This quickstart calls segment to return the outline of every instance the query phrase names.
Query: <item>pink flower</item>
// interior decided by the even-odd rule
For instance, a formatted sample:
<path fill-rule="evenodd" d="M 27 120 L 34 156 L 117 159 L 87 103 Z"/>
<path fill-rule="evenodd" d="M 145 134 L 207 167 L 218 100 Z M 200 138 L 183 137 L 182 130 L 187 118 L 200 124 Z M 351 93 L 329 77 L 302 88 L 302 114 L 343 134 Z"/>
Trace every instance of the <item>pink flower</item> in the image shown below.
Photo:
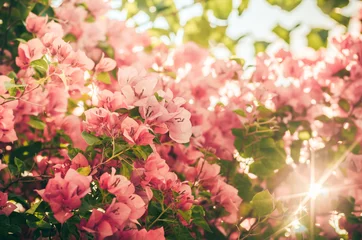
<path fill-rule="evenodd" d="M 147 231 L 146 229 L 136 230 L 132 230 L 124 231 L 120 233 L 119 238 L 121 240 L 165 240 L 163 227 L 156 229 Z"/>
<path fill-rule="evenodd" d="M 122 94 L 125 96 L 126 103 L 130 106 L 142 104 L 141 100 L 153 95 L 155 91 L 155 88 L 157 84 L 158 80 L 155 76 L 148 74 L 145 69 L 139 66 L 133 66 L 129 67 L 124 67 L 119 69 L 117 74 L 118 80 L 119 86 L 120 84 Z"/>
<path fill-rule="evenodd" d="M 0 105 L 0 142 L 13 142 L 17 140 L 18 139 L 16 133 L 14 129 L 14 119 L 13 110 L 6 108 L 5 107 Z"/>
<path fill-rule="evenodd" d="M 115 195 L 125 195 L 129 196 L 130 194 L 134 193 L 134 187 L 132 183 L 125 177 L 121 175 L 116 175 L 116 169 L 112 167 L 111 174 L 107 173 L 104 173 L 101 175 L 99 183 L 100 183 L 100 188 L 104 189 L 111 193 Z"/>
<path fill-rule="evenodd" d="M 88 161 L 83 154 L 79 153 L 72 159 L 71 164 L 71 168 L 72 168 L 76 170 L 79 168 L 84 167 L 90 166 L 89 165 Z"/>
<path fill-rule="evenodd" d="M 45 189 L 40 190 L 36 190 L 41 197 L 42 197 L 44 201 L 48 202 L 51 208 L 54 213 L 54 217 L 61 223 L 63 223 L 73 216 L 71 211 L 80 207 L 81 205 L 81 198 L 82 198 L 91 191 L 90 188 L 90 183 L 92 180 L 92 176 L 85 176 L 81 175 L 76 171 L 70 167 L 63 180 L 60 173 L 56 173 L 54 178 L 50 179 Z"/>
<path fill-rule="evenodd" d="M 123 229 L 129 217 L 131 211 L 129 207 L 123 203 L 115 202 L 115 198 L 111 204 L 104 213 L 94 208 L 90 217 L 88 221 L 84 227 L 83 225 L 83 229 L 98 236 L 96 238 L 101 240 L 108 236 L 111 236 L 118 231 Z"/>
<path fill-rule="evenodd" d="M 121 92 L 115 91 L 117 92 L 112 93 L 111 91 L 105 89 L 105 90 L 100 91 L 97 97 L 99 97 L 94 99 L 93 100 L 94 104 L 98 106 L 99 107 L 105 108 L 111 111 L 114 111 L 121 108 L 127 108 L 127 104 L 125 103 L 125 99 Z"/>
<path fill-rule="evenodd" d="M 61 124 L 61 128 L 71 139 L 73 143 L 73 146 L 82 150 L 85 150 L 88 145 L 87 144 L 83 138 L 81 134 L 82 133 L 81 128 L 81 120 L 77 117 L 73 115 L 69 115 L 62 119 Z"/>
<path fill-rule="evenodd" d="M 0 159 L 0 171 L 3 169 L 7 168 L 9 166 L 7 164 L 3 164 Z"/>
<path fill-rule="evenodd" d="M 26 43 L 23 43 L 19 44 L 18 51 L 18 56 L 16 59 L 16 65 L 23 69 L 28 67 L 31 62 L 38 59 L 42 58 L 44 49 L 44 45 L 42 43 L 39 39 L 35 38 L 30 40 Z"/>
<path fill-rule="evenodd" d="M 48 16 L 44 17 L 38 16 L 31 12 L 30 12 L 25 22 L 26 26 L 26 28 L 29 32 L 37 34 L 38 33 L 42 31 L 42 30 L 45 26 L 48 20 Z"/>
<path fill-rule="evenodd" d="M 105 134 L 109 136 L 114 136 L 118 134 L 119 132 L 119 127 L 121 120 L 122 116 L 121 115 L 120 117 L 118 113 L 111 112 L 103 108 L 93 108 L 84 112 L 86 119 L 84 123 L 84 126 L 86 130 L 93 132 L 95 132 L 96 135 L 100 135 Z"/>
<path fill-rule="evenodd" d="M 102 55 L 101 59 L 97 65 L 96 64 L 95 71 L 99 73 L 100 72 L 107 72 L 111 71 L 116 67 L 116 63 L 113 59 L 109 58 L 104 58 L 104 53 L 102 53 Z"/>
<path fill-rule="evenodd" d="M 16 209 L 16 205 L 10 202 L 8 202 L 8 194 L 6 193 L 0 192 L 0 215 L 5 214 L 7 216 L 8 216 Z"/>
<path fill-rule="evenodd" d="M 144 145 L 148 145 L 153 143 L 154 134 L 153 136 L 149 131 L 149 130 L 144 124 L 140 123 L 129 117 L 127 117 L 122 121 L 121 126 L 121 130 L 124 138 L 129 144 Z"/>
<path fill-rule="evenodd" d="M 145 180 L 148 182 L 152 182 L 155 184 L 157 184 L 161 182 L 165 183 L 166 181 L 165 177 L 169 171 L 169 167 L 165 161 L 165 160 L 161 158 L 158 154 L 154 153 L 152 153 L 147 159 L 144 167 L 145 171 Z"/>

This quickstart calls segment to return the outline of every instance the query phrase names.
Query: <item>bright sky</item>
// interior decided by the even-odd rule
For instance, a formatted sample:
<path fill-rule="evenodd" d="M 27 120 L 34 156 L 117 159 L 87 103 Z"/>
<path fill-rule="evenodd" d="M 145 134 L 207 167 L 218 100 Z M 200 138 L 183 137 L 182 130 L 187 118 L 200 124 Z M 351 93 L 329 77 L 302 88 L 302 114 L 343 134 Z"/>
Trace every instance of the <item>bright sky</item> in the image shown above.
<path fill-rule="evenodd" d="M 279 23 L 282 26 L 288 29 L 301 22 L 301 26 L 293 31 L 291 35 L 291 50 L 298 54 L 303 47 L 307 45 L 305 37 L 312 27 L 317 27 L 329 29 L 333 29 L 332 34 L 337 34 L 344 31 L 343 27 L 337 29 L 336 23 L 321 11 L 316 4 L 316 0 L 303 0 L 299 6 L 291 12 L 282 11 L 279 7 L 270 5 L 264 0 L 249 0 L 249 6 L 240 17 L 235 9 L 229 18 L 229 26 L 226 33 L 231 37 L 235 39 L 244 34 L 249 33 L 250 35 L 244 38 L 239 42 L 236 52 L 237 56 L 243 58 L 249 62 L 253 62 L 254 54 L 253 42 L 256 40 L 262 40 L 274 43 L 268 49 L 272 51 L 287 45 L 273 33 L 271 31 L 275 25 Z M 191 18 L 201 15 L 202 11 L 202 6 L 197 4 L 193 7 L 181 10 L 179 14 L 182 26 Z M 360 4 L 357 0 L 351 0 L 351 3 L 346 8 L 342 9 L 342 13 L 348 16 L 354 16 L 357 14 Z M 180 9 L 193 3 L 193 0 L 175 0 L 176 7 Z M 136 23 L 142 23 L 147 22 L 148 18 L 146 14 L 138 14 L 136 17 Z M 126 15 L 115 10 L 109 15 L 115 18 L 124 20 Z M 155 27 L 167 27 L 167 23 L 161 19 L 155 23 Z M 220 50 L 213 53 L 219 57 L 227 57 L 227 52 Z M 176 44 L 182 44 L 182 32 L 180 32 L 174 40 Z M 138 30 L 142 31 L 153 26 L 150 24 L 145 24 Z M 120 0 L 113 0 L 112 3 L 115 7 L 120 5 Z M 241 0 L 233 0 L 234 6 L 238 6 Z"/>

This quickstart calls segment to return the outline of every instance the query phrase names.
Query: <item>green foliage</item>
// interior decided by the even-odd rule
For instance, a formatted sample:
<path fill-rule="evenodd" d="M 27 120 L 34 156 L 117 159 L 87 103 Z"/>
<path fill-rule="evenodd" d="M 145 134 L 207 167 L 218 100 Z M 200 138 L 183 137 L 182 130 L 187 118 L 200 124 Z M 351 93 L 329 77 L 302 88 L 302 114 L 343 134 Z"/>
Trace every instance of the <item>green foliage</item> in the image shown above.
<path fill-rule="evenodd" d="M 85 131 L 83 131 L 82 134 L 83 139 L 87 142 L 87 144 L 92 146 L 93 145 L 97 145 L 101 143 L 102 142 L 101 139 Z"/>
<path fill-rule="evenodd" d="M 111 84 L 111 79 L 109 73 L 105 72 L 103 72 L 98 74 L 97 74 L 96 78 L 97 80 L 106 84 Z"/>
<path fill-rule="evenodd" d="M 272 5 L 275 5 L 279 7 L 284 10 L 289 11 L 291 11 L 295 9 L 302 1 L 303 0 L 267 0 L 268 3 Z"/>
<path fill-rule="evenodd" d="M 278 25 L 274 27 L 272 31 L 287 43 L 289 44 L 290 42 L 290 31 L 289 31 L 281 26 L 279 25 Z"/>
<path fill-rule="evenodd" d="M 320 48 L 325 47 L 327 46 L 328 30 L 323 29 L 319 28 L 313 28 L 315 29 L 311 29 L 311 30 L 307 36 L 308 46 L 313 48 L 313 49 L 317 50 Z"/>
<path fill-rule="evenodd" d="M 274 210 L 274 200 L 272 196 L 267 189 L 263 191 L 258 193 L 252 198 L 251 202 L 252 208 L 253 206 L 253 211 L 256 215 L 258 217 L 262 217 L 271 214 Z"/>
<path fill-rule="evenodd" d="M 209 37 L 212 32 L 212 28 L 210 26 L 209 22 L 205 16 L 200 16 L 202 17 L 195 17 L 189 20 L 186 24 L 184 28 L 184 40 L 185 42 L 192 41 L 204 47 L 208 47 L 209 42 L 208 41 Z"/>
<path fill-rule="evenodd" d="M 232 0 L 210 0 L 206 2 L 206 6 L 207 8 L 212 10 L 215 17 L 219 18 L 220 19 L 227 19 L 232 10 Z"/>
<path fill-rule="evenodd" d="M 254 42 L 254 44 L 255 54 L 262 53 L 260 52 L 265 52 L 267 48 L 270 44 L 270 42 L 262 41 L 258 41 Z"/>

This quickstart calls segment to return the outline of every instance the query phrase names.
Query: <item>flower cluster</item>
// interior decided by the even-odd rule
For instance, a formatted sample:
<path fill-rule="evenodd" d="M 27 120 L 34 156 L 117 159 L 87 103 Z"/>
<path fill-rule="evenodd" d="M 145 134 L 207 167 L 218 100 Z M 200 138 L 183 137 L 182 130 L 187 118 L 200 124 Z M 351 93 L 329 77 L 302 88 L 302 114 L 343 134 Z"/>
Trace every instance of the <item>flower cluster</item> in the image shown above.
<path fill-rule="evenodd" d="M 339 223 L 332 232 L 324 219 L 318 222 L 320 229 L 313 233 L 326 237 L 342 237 L 338 230 L 345 229 L 350 235 L 361 234 L 360 226 L 353 226 L 362 220 L 356 213 L 361 202 L 360 186 L 362 127 L 362 58 L 362 36 L 345 35 L 331 40 L 332 50 L 314 52 L 313 57 L 297 57 L 285 50 L 280 50 L 273 55 L 259 54 L 250 78 L 243 79 L 248 75 L 235 60 L 216 60 L 204 49 L 191 42 L 173 49 L 153 41 L 146 33 L 138 33 L 123 22 L 109 19 L 106 15 L 111 6 L 102 0 L 65 1 L 54 10 L 55 16 L 39 16 L 30 12 L 25 21 L 25 28 L 33 37 L 20 42 L 13 68 L 9 65 L 0 77 L 0 140 L 1 152 L 0 171 L 0 223 L 4 225 L 0 238 L 6 238 L 3 233 L 19 236 L 57 237 L 67 239 L 187 239 L 208 239 L 215 236 L 219 239 L 237 239 L 259 234 L 262 239 L 276 238 L 298 233 L 288 221 L 295 218 L 306 205 L 301 199 L 308 190 L 303 187 L 315 184 L 308 179 L 322 179 L 329 187 L 341 181 L 352 186 L 348 192 L 350 198 L 337 195 L 345 186 L 333 191 L 337 194 L 323 197 L 335 200 L 338 205 L 324 204 L 314 214 L 339 216 Z M 312 172 L 307 171 L 310 165 L 319 166 Z"/>

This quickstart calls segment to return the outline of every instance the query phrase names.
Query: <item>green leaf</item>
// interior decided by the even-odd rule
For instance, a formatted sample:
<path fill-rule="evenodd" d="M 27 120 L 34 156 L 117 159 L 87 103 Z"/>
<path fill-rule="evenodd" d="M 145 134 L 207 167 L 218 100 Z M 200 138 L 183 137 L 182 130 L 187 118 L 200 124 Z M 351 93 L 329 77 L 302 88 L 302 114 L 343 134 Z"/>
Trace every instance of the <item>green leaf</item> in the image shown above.
<path fill-rule="evenodd" d="M 265 52 L 267 48 L 270 44 L 270 42 L 262 41 L 257 41 L 255 42 L 254 43 L 255 55 L 262 52 Z"/>
<path fill-rule="evenodd" d="M 311 136 L 310 135 L 309 131 L 305 130 L 303 130 L 298 133 L 298 138 L 301 140 L 309 140 Z"/>
<path fill-rule="evenodd" d="M 263 138 L 262 140 L 261 138 L 260 144 L 260 148 L 274 148 L 276 147 L 275 142 L 272 138 Z"/>
<path fill-rule="evenodd" d="M 192 215 L 192 210 L 190 209 L 186 211 L 179 210 L 177 211 L 187 223 L 189 223 L 191 219 Z"/>
<path fill-rule="evenodd" d="M 249 0 L 241 0 L 241 2 L 238 8 L 238 14 L 240 15 L 244 12 L 245 8 L 246 10 L 249 4 Z"/>
<path fill-rule="evenodd" d="M 15 156 L 14 161 L 16 166 L 19 173 L 21 173 L 23 169 L 24 164 L 23 161 L 16 157 Z"/>
<path fill-rule="evenodd" d="M 347 27 L 349 24 L 351 18 L 343 15 L 335 11 L 332 11 L 329 15 L 330 17 L 340 24 L 341 24 Z"/>
<path fill-rule="evenodd" d="M 91 171 L 91 167 L 89 166 L 85 166 L 87 167 L 82 167 L 77 169 L 77 172 L 82 175 L 84 176 L 88 176 Z"/>
<path fill-rule="evenodd" d="M 168 36 L 170 32 L 169 31 L 169 30 L 161 28 L 152 28 L 148 30 L 147 30 L 150 35 L 153 36 L 159 37 L 162 36 Z"/>
<path fill-rule="evenodd" d="M 333 75 L 334 77 L 338 77 L 342 78 L 346 77 L 350 77 L 350 71 L 348 71 L 348 70 L 344 68 L 340 70 L 334 74 Z"/>
<path fill-rule="evenodd" d="M 253 191 L 251 190 L 252 184 L 248 175 L 244 174 L 236 174 L 234 178 L 233 179 L 232 184 L 237 190 L 238 188 L 238 194 L 243 200 L 244 201 L 250 201 L 252 198 Z"/>
<path fill-rule="evenodd" d="M 31 214 L 33 215 L 36 211 L 37 209 L 43 201 L 41 201 L 43 200 L 39 201 L 31 205 L 31 208 L 26 211 L 26 213 Z"/>
<path fill-rule="evenodd" d="M 209 226 L 204 217 L 205 216 L 205 212 L 202 206 L 193 206 L 192 209 L 192 223 L 202 228 L 207 231 L 211 232 L 211 230 Z"/>
<path fill-rule="evenodd" d="M 105 72 L 100 72 L 102 73 L 97 74 L 96 78 L 101 82 L 102 82 L 106 84 L 111 84 L 111 81 L 109 73 Z"/>
<path fill-rule="evenodd" d="M 258 161 L 254 162 L 250 165 L 249 172 L 254 174 L 259 177 L 267 177 L 273 174 L 274 173 L 273 169 L 267 168 L 261 161 Z"/>
<path fill-rule="evenodd" d="M 300 152 L 302 145 L 302 140 L 296 140 L 292 142 L 291 147 L 291 156 L 294 161 L 299 161 L 300 156 Z"/>
<path fill-rule="evenodd" d="M 22 85 L 16 84 L 12 81 L 13 82 L 4 82 L 5 89 L 8 90 L 15 88 L 17 89 L 20 88 L 26 87 L 26 85 Z"/>
<path fill-rule="evenodd" d="M 30 67 L 31 65 L 34 69 L 36 73 L 34 76 L 38 79 L 41 78 L 45 77 L 47 73 L 48 68 L 48 64 L 42 57 L 41 59 L 35 60 L 30 63 Z"/>
<path fill-rule="evenodd" d="M 310 33 L 307 36 L 308 46 L 316 50 L 320 49 L 318 48 L 326 47 L 327 45 L 328 34 L 328 30 L 323 29 L 319 28 L 313 28 L 315 29 L 311 29 Z"/>
<path fill-rule="evenodd" d="M 85 140 L 87 144 L 92 146 L 93 145 L 97 145 L 101 143 L 103 141 L 97 137 L 85 131 L 83 131 L 82 134 L 83 139 Z"/>
<path fill-rule="evenodd" d="M 350 105 L 348 101 L 345 99 L 341 98 L 338 103 L 339 107 L 344 110 L 344 111 L 348 113 L 350 109 Z"/>
<path fill-rule="evenodd" d="M 282 39 L 287 43 L 289 44 L 290 42 L 290 31 L 284 28 L 278 24 L 278 25 L 274 27 L 272 31 L 278 36 Z"/>
<path fill-rule="evenodd" d="M 36 129 L 40 130 L 44 130 L 44 129 L 46 126 L 46 124 L 42 121 L 38 119 L 35 117 L 31 116 L 29 122 L 28 120 L 28 125 Z"/>
<path fill-rule="evenodd" d="M 232 10 L 232 0 L 211 0 L 207 1 L 207 8 L 212 10 L 214 14 L 215 17 L 221 19 L 227 19 Z"/>
<path fill-rule="evenodd" d="M 203 17 L 195 17 L 189 20 L 184 27 L 184 42 L 192 41 L 202 46 L 203 47 L 208 47 L 208 40 L 211 33 L 213 32 L 210 26 L 209 22 L 206 18 L 202 16 Z"/>
<path fill-rule="evenodd" d="M 233 112 L 242 117 L 246 117 L 246 115 L 245 111 L 241 109 L 236 109 L 238 110 L 234 110 Z"/>
<path fill-rule="evenodd" d="M 251 203 L 253 208 L 253 212 L 257 215 L 255 216 L 262 217 L 268 215 L 272 213 L 274 209 L 274 201 L 272 196 L 267 189 L 263 191 L 258 193 L 253 197 Z"/>
<path fill-rule="evenodd" d="M 302 1 L 303 0 L 267 0 L 268 3 L 272 5 L 278 6 L 282 9 L 287 11 L 291 11 L 299 5 Z"/>
<path fill-rule="evenodd" d="M 342 8 L 348 5 L 349 4 L 349 0 L 317 0 L 317 6 L 326 14 L 330 14 L 336 8 Z"/>

